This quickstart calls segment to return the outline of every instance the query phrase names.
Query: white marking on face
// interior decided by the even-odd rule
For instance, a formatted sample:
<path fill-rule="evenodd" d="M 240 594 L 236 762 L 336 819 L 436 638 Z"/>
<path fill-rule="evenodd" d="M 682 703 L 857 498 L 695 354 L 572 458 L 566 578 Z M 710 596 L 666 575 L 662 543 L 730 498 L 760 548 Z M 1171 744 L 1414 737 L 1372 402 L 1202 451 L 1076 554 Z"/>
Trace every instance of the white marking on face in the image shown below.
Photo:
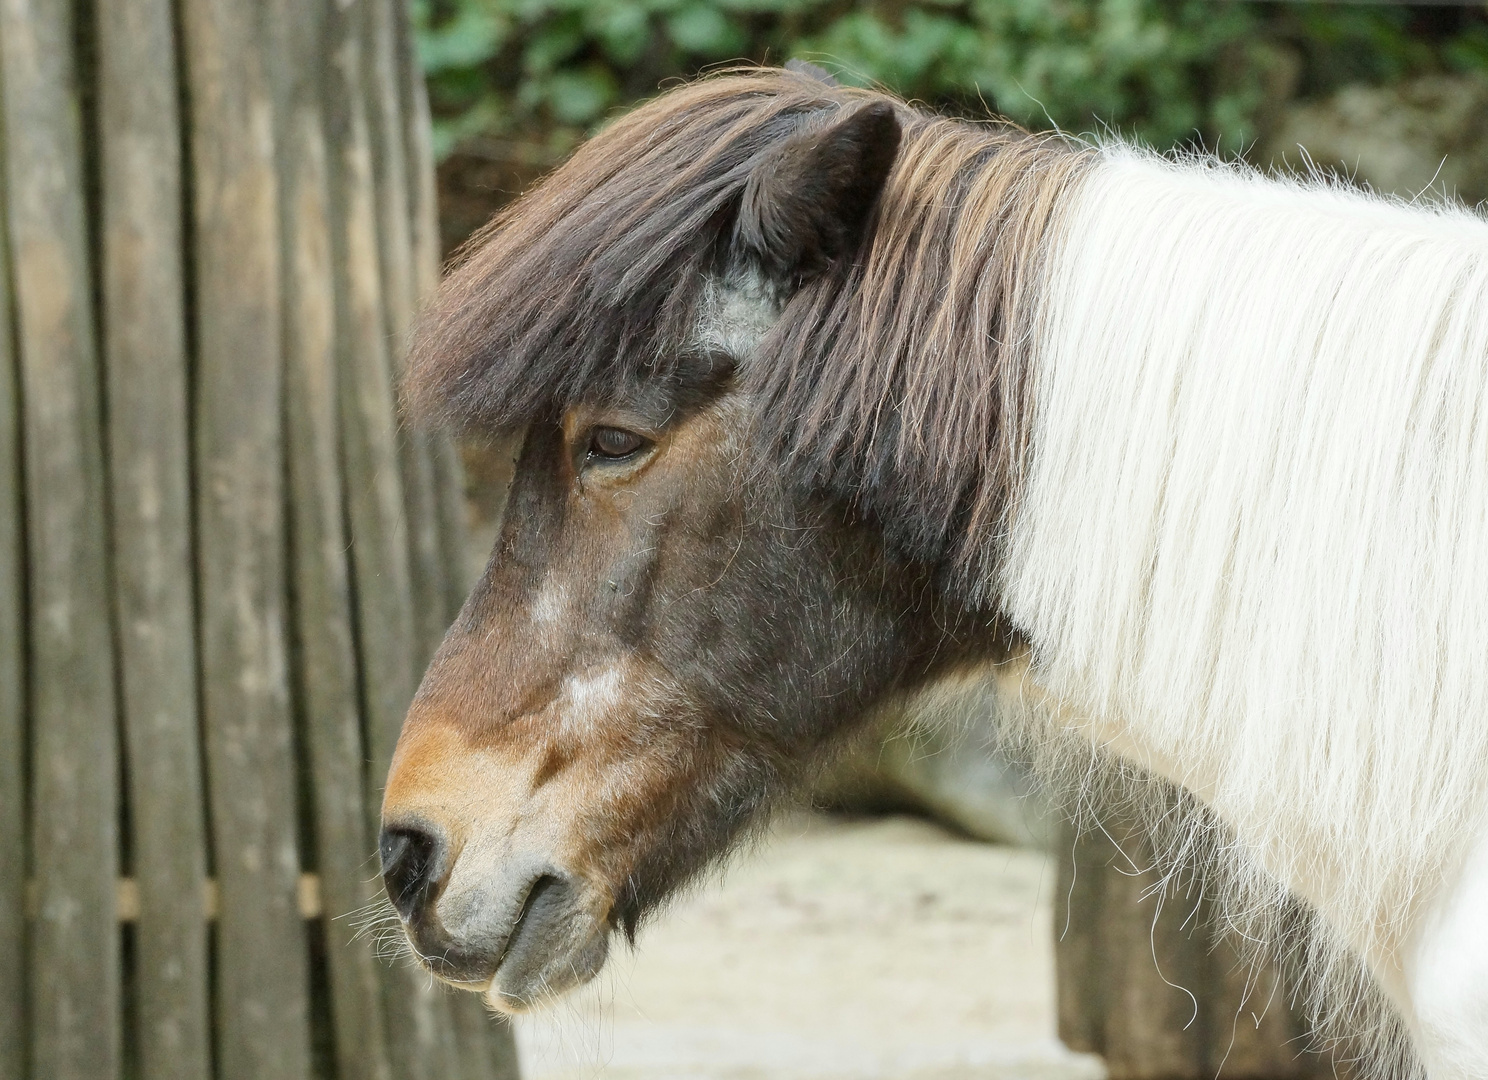
<path fill-rule="evenodd" d="M 531 610 L 532 621 L 537 628 L 546 629 L 557 625 L 564 616 L 567 605 L 566 588 L 550 575 L 544 582 L 532 601 Z"/>
<path fill-rule="evenodd" d="M 705 291 L 697 331 L 698 340 L 703 346 L 717 349 L 737 359 L 745 358 L 753 352 L 780 317 L 783 301 L 776 288 L 753 271 L 735 270 L 720 279 L 713 280 Z"/>
<path fill-rule="evenodd" d="M 566 721 L 595 722 L 612 712 L 620 700 L 621 673 L 618 666 L 610 666 L 593 675 L 579 676 L 570 676 L 564 681 L 559 703 L 560 713 Z"/>

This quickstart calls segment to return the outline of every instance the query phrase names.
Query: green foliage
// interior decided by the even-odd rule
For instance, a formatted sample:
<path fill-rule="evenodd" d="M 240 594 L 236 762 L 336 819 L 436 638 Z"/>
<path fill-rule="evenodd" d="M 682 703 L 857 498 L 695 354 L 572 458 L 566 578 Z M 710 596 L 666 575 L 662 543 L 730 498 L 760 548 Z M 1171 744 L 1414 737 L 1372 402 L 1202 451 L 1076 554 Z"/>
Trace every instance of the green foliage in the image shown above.
<path fill-rule="evenodd" d="M 792 56 L 809 58 L 840 73 L 844 81 L 880 85 L 940 107 L 976 114 L 992 109 L 1031 126 L 1083 131 L 1112 128 L 1162 147 L 1189 140 L 1234 147 L 1254 139 L 1279 103 L 1297 94 L 1321 94 L 1350 81 L 1380 82 L 1431 70 L 1488 70 L 1488 7 L 1422 13 L 1420 8 L 1198 0 L 551 0 L 412 0 L 421 54 L 429 78 L 441 156 L 467 137 L 514 139 L 559 155 L 613 111 L 654 93 L 664 82 L 731 61 L 781 61 Z"/>

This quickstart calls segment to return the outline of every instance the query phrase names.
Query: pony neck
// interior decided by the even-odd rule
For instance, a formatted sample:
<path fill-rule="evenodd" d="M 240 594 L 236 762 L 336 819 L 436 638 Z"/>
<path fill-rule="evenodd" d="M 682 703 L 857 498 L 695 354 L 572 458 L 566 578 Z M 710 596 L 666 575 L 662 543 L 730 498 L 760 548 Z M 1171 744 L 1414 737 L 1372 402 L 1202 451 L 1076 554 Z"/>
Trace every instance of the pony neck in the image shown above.
<path fill-rule="evenodd" d="M 1488 681 L 1480 676 L 1482 630 L 1488 623 L 1488 223 L 1463 209 L 1422 208 L 1317 184 L 1286 183 L 1208 161 L 1176 164 L 1120 147 L 1105 150 L 1073 195 L 1044 282 L 1032 353 L 1033 400 L 1029 459 L 1011 528 L 1001 591 L 1008 614 L 1033 645 L 1036 678 L 1062 702 L 1069 721 L 1112 750 L 1192 790 L 1234 834 L 1239 871 L 1298 892 L 1379 972 L 1390 964 L 1416 905 L 1481 816 L 1488 765 Z"/>

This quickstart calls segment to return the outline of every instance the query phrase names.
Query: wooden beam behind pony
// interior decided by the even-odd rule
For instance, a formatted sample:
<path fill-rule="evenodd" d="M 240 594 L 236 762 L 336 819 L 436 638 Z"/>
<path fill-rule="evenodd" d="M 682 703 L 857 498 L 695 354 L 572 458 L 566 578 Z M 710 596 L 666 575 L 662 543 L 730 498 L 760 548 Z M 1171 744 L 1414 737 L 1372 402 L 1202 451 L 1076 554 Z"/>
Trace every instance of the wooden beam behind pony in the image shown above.
<path fill-rule="evenodd" d="M 608 942 L 724 851 L 870 709 L 979 691 L 1021 649 L 1038 695 L 1023 732 L 1076 779 L 1136 769 L 1184 788 L 1164 841 L 1174 864 L 1205 856 L 1237 922 L 1301 955 L 1319 988 L 1320 1015 L 1371 1027 L 1379 1075 L 1488 1078 L 1488 676 L 1488 223 L 1463 209 L 1415 207 L 1326 186 L 1276 181 L 1203 158 L 1181 161 L 938 118 L 887 97 L 788 72 L 761 71 L 682 86 L 615 122 L 476 239 L 421 324 L 408 392 L 419 415 L 485 432 L 528 432 L 492 562 L 430 668 L 404 728 L 386 792 L 382 854 L 389 893 L 430 970 L 514 1010 L 590 978 L 604 962 Z"/>

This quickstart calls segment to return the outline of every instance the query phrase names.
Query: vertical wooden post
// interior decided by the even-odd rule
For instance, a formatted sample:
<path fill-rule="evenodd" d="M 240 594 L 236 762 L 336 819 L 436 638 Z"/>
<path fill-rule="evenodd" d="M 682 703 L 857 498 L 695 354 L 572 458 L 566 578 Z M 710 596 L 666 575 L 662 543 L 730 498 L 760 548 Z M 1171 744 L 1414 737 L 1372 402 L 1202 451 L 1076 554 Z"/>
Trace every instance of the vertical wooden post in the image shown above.
<path fill-rule="evenodd" d="M 475 994 L 463 993 L 452 1000 L 452 1018 L 460 1049 L 463 1075 L 476 1080 L 519 1080 L 519 1064 L 510 1022 L 488 1012 Z"/>
<path fill-rule="evenodd" d="M 21 425 L 11 301 L 12 282 L 5 214 L 6 190 L 4 111 L 0 106 L 0 864 L 20 870 L 0 878 L 0 955 L 12 958 L 12 963 L 0 965 L 0 1077 L 20 1079 L 26 1072 L 26 1005 L 25 920 L 26 848 L 25 615 L 24 508 L 20 451 Z"/>
<path fill-rule="evenodd" d="M 1336 1076 L 1329 1058 L 1307 1052 L 1303 1030 L 1273 965 L 1253 973 L 1241 964 L 1231 942 L 1216 932 L 1210 905 L 1196 897 L 1164 897 L 1161 879 L 1152 868 L 1152 846 L 1134 822 L 1119 813 L 1103 814 L 1100 827 L 1062 836 L 1054 921 L 1060 1038 L 1072 1049 L 1103 1055 L 1112 1080 L 1207 1080 L 1218 1073 L 1232 1080 L 1303 1080 Z"/>
<path fill-rule="evenodd" d="M 369 790 L 380 792 L 394 744 L 415 685 L 417 659 L 412 650 L 414 620 L 403 516 L 403 494 L 397 459 L 394 403 L 383 311 L 372 158 L 362 84 L 362 2 L 337 4 L 327 36 L 327 133 L 332 181 L 333 256 L 337 307 L 337 348 L 347 512 L 351 532 L 358 641 L 363 663 L 363 684 L 369 755 Z"/>
<path fill-rule="evenodd" d="M 1150 871 L 1150 847 L 1114 822 L 1106 824 L 1123 838 L 1119 847 L 1100 829 L 1084 830 L 1075 841 L 1073 870 L 1061 876 L 1058 888 L 1067 905 L 1056 911 L 1056 934 L 1062 934 L 1058 965 L 1062 1017 L 1067 1017 L 1060 1034 L 1074 1049 L 1094 1049 L 1106 1056 L 1114 1077 L 1184 1077 L 1199 1074 L 1205 1049 L 1197 999 L 1201 977 L 1194 951 L 1184 948 L 1194 905 L 1169 899 L 1164 919 L 1157 919 L 1156 898 L 1148 895 L 1159 883 Z"/>
<path fill-rule="evenodd" d="M 188 372 L 184 296 L 181 156 L 175 34 L 170 0 L 135 0 L 98 6 L 98 34 L 102 210 L 104 353 L 109 412 L 109 448 L 123 716 L 127 750 L 133 872 L 139 896 L 135 982 L 140 1070 L 149 1078 L 193 1080 L 211 1073 L 207 954 L 203 899 L 206 867 L 195 639 L 188 416 Z"/>
<path fill-rule="evenodd" d="M 310 1074 L 307 947 L 295 894 L 299 871 L 294 760 L 286 655 L 279 217 L 273 117 L 262 8 L 234 0 L 185 0 L 184 15 L 194 171 L 197 362 L 195 425 L 201 577 L 201 643 L 215 866 L 220 895 L 217 929 L 217 1015 L 220 1074 L 225 1080 L 299 1078 Z"/>
<path fill-rule="evenodd" d="M 418 62 L 410 22 L 407 18 L 398 20 L 398 76 L 403 104 L 403 141 L 408 167 L 410 246 L 415 307 L 430 295 L 439 282 L 443 262 L 439 227 L 437 183 L 432 143 L 432 121 L 427 90 Z"/>
<path fill-rule="evenodd" d="M 5 111 L 8 225 L 11 239 L 24 419 L 30 634 L 28 682 L 32 723 L 32 851 L 38 903 L 30 949 L 31 1068 L 49 1080 L 97 1080 L 118 1075 L 120 1064 L 119 934 L 115 916 L 118 805 L 115 691 L 105 527 L 101 417 L 82 161 L 83 136 L 75 71 L 72 5 L 65 0 L 5 0 L 0 7 L 0 55 Z"/>
<path fill-rule="evenodd" d="M 443 263 L 437 200 L 437 187 L 432 141 L 432 124 L 427 89 L 419 68 L 409 19 L 399 20 L 400 77 L 403 85 L 404 121 L 409 182 L 412 257 L 416 303 L 422 303 L 439 283 Z M 452 438 L 434 435 L 429 441 L 432 460 L 445 589 L 444 620 L 446 625 L 456 616 L 476 579 L 464 540 L 468 528 L 464 507 L 464 474 Z"/>
<path fill-rule="evenodd" d="M 405 496 L 400 464 L 379 236 L 377 183 L 365 83 L 369 10 L 364 0 L 338 5 L 330 25 L 327 44 L 327 134 L 331 152 L 333 241 L 337 296 L 338 354 L 343 456 L 369 761 L 368 792 L 380 795 L 402 721 L 415 688 L 426 644 L 419 635 L 409 557 Z M 388 1033 L 397 1076 L 432 1080 L 450 1075 L 454 1041 L 444 993 L 419 972 L 400 965 L 387 979 Z M 368 808 L 375 821 L 380 800 L 372 797 Z"/>
<path fill-rule="evenodd" d="M 378 1080 L 391 1076 L 384 1026 L 380 976 L 369 940 L 356 940 L 355 913 L 380 895 L 364 794 L 363 745 L 341 480 L 337 399 L 336 313 L 329 169 L 321 103 L 327 7 L 295 0 L 276 0 L 272 7 L 278 91 L 285 289 L 286 406 L 297 684 L 310 771 L 327 951 L 334 1042 L 341 1075 Z"/>
<path fill-rule="evenodd" d="M 391 344 L 392 377 L 396 386 L 424 274 L 415 261 L 413 207 L 406 128 L 407 105 L 402 99 L 404 86 L 397 0 L 364 0 L 366 11 L 363 57 L 369 126 L 374 169 L 385 332 Z M 424 652 L 430 654 L 437 647 L 448 624 L 444 553 L 441 546 L 438 489 L 428 434 L 403 428 L 399 433 L 399 454 L 403 477 L 416 632 Z"/>
<path fill-rule="evenodd" d="M 363 8 L 362 37 L 363 81 L 375 182 L 375 206 L 386 332 L 393 345 L 392 359 L 400 363 L 415 304 L 418 275 L 413 260 L 408 167 L 401 96 L 402 83 L 397 42 L 398 0 L 360 0 Z"/>

